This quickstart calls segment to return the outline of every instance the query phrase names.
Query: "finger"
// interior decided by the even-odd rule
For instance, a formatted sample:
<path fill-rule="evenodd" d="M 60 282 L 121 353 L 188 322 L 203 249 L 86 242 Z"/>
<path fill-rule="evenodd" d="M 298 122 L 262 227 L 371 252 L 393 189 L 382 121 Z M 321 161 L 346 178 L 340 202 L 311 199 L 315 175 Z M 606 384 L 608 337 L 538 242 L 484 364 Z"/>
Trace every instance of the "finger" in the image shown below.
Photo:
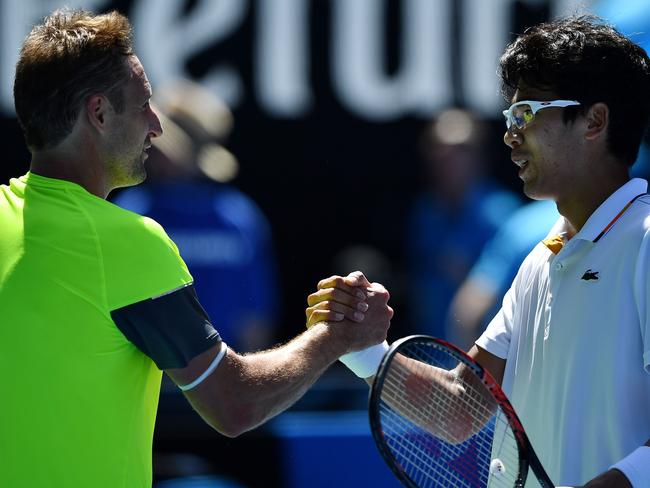
<path fill-rule="evenodd" d="M 324 302 L 320 302 L 313 306 L 306 309 L 306 313 L 308 318 L 313 311 L 320 310 L 328 310 L 340 313 L 349 320 L 357 322 L 363 321 L 365 317 L 365 313 L 369 307 L 365 302 L 359 302 L 354 308 L 337 302 L 326 301 Z"/>
<path fill-rule="evenodd" d="M 325 288 L 317 291 L 309 295 L 307 301 L 309 306 L 313 306 L 317 303 L 324 301 L 333 301 L 356 308 L 358 303 L 365 301 L 366 295 L 359 290 L 355 290 L 351 293 L 337 288 Z"/>
<path fill-rule="evenodd" d="M 349 277 L 344 278 L 340 276 L 333 276 L 319 281 L 317 288 L 322 289 L 334 288 L 343 290 L 352 295 L 357 295 L 361 298 L 362 293 L 364 295 L 363 298 L 365 298 L 365 295 L 362 290 L 355 286 L 348 284 L 348 280 L 355 284 L 355 281 L 348 278 Z"/>
<path fill-rule="evenodd" d="M 335 287 L 337 283 L 345 284 L 342 277 L 337 275 L 334 275 L 323 279 L 318 282 L 317 288 L 321 289 L 322 288 L 330 288 Z"/>
<path fill-rule="evenodd" d="M 340 318 L 337 320 L 342 320 L 347 313 L 348 317 L 353 315 L 354 309 L 338 303 L 325 301 L 326 302 L 320 302 L 306 309 L 305 312 L 308 319 L 314 311 L 329 311 L 334 312 L 340 314 Z"/>
<path fill-rule="evenodd" d="M 388 292 L 387 291 L 386 287 L 382 284 L 378 282 L 374 282 L 370 284 L 369 284 L 368 288 L 375 291 L 386 292 Z"/>
<path fill-rule="evenodd" d="M 360 271 L 355 271 L 348 274 L 349 275 L 343 279 L 345 283 L 351 286 L 358 286 L 367 287 L 371 285 L 371 284 L 367 279 L 364 274 Z"/>
<path fill-rule="evenodd" d="M 339 322 L 343 320 L 343 314 L 336 312 L 328 310 L 315 310 L 309 315 L 306 326 L 308 329 L 314 325 L 318 323 L 325 322 Z"/>
<path fill-rule="evenodd" d="M 390 294 L 384 286 L 379 283 L 372 283 L 370 287 L 366 290 L 368 297 L 379 297 L 387 302 L 390 298 Z"/>

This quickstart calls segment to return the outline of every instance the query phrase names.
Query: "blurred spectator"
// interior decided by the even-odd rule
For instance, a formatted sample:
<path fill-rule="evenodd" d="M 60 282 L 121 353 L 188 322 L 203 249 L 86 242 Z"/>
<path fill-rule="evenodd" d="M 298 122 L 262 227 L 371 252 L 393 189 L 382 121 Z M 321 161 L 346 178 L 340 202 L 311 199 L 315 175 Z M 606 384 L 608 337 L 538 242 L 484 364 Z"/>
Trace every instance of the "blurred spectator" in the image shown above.
<path fill-rule="evenodd" d="M 484 127 L 481 121 L 468 111 L 453 109 L 443 112 L 425 128 L 421 140 L 421 152 L 424 165 L 426 190 L 416 197 L 410 212 L 407 234 L 407 260 L 409 280 L 413 287 L 407 293 L 413 329 L 441 337 L 446 337 L 445 321 L 451 299 L 478 257 L 484 245 L 494 234 L 498 227 L 520 204 L 518 197 L 502 188 L 487 177 L 489 169 L 485 154 Z"/>
<path fill-rule="evenodd" d="M 517 210 L 504 222 L 495 235 L 485 246 L 478 260 L 452 300 L 449 313 L 447 335 L 452 342 L 465 350 L 469 348 L 498 310 L 502 299 L 510 286 L 521 264 L 532 249 L 546 237 L 553 225 L 560 217 L 554 202 L 549 200 L 530 202 Z"/>
<path fill-rule="evenodd" d="M 149 178 L 146 184 L 124 190 L 115 198 L 114 203 L 133 211 L 153 218 L 163 226 L 178 247 L 194 278 L 197 294 L 223 339 L 236 350 L 252 351 L 268 346 L 274 338 L 273 324 L 276 310 L 276 275 L 269 224 L 261 211 L 251 199 L 229 184 L 237 173 L 238 161 L 222 144 L 232 129 L 233 119 L 230 110 L 210 92 L 191 81 L 181 81 L 161 89 L 154 97 L 164 130 L 163 136 L 153 140 L 154 147 L 147 162 Z"/>

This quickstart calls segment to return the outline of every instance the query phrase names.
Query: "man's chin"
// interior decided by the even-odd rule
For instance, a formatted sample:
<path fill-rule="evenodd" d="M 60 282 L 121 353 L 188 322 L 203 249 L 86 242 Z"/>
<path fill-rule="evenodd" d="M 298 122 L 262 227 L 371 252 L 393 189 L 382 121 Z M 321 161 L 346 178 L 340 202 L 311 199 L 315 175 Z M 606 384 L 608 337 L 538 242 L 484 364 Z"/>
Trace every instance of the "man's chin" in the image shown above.
<path fill-rule="evenodd" d="M 524 195 L 529 198 L 533 200 L 554 200 L 554 196 L 551 192 L 542 190 L 542 189 L 531 184 L 524 183 L 523 190 Z"/>
<path fill-rule="evenodd" d="M 145 181 L 147 177 L 147 172 L 142 165 L 141 171 L 135 172 L 129 175 L 125 175 L 120 181 L 116 183 L 115 188 L 122 188 L 135 186 L 140 184 Z"/>
<path fill-rule="evenodd" d="M 147 178 L 147 173 L 143 165 L 142 170 L 142 171 L 141 171 L 136 175 L 134 175 L 134 177 L 130 185 L 128 186 L 134 186 L 140 184 L 146 180 Z"/>

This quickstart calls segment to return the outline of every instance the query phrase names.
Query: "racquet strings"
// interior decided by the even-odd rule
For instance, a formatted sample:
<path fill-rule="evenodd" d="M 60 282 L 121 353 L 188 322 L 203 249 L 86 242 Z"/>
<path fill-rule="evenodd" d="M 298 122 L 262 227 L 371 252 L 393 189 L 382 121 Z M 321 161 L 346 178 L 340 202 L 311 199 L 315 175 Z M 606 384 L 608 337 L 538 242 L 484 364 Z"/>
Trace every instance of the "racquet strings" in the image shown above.
<path fill-rule="evenodd" d="M 470 367 L 459 368 L 458 359 L 440 345 L 423 341 L 406 343 L 393 358 L 388 367 L 379 397 L 379 421 L 385 442 L 396 463 L 418 487 L 480 488 L 485 487 L 513 487 L 519 475 L 519 455 L 513 432 L 504 415 L 500 413 L 490 392 Z M 450 377 L 457 386 L 451 389 L 435 386 L 441 383 L 450 385 Z M 405 366 L 400 356 L 414 359 Z M 460 375 L 452 374 L 461 371 Z"/>

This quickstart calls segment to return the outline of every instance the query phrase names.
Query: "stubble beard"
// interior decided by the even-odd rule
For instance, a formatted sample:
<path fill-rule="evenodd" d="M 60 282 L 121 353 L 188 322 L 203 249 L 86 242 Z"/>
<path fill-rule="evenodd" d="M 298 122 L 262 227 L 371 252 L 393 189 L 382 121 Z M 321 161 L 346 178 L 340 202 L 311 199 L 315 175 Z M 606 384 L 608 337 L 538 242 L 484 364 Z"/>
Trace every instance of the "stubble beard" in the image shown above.
<path fill-rule="evenodd" d="M 114 188 L 120 188 L 134 186 L 144 182 L 147 176 L 145 165 L 145 153 L 143 151 L 141 154 L 126 161 L 115 161 L 109 165 L 109 170 L 112 177 Z"/>

